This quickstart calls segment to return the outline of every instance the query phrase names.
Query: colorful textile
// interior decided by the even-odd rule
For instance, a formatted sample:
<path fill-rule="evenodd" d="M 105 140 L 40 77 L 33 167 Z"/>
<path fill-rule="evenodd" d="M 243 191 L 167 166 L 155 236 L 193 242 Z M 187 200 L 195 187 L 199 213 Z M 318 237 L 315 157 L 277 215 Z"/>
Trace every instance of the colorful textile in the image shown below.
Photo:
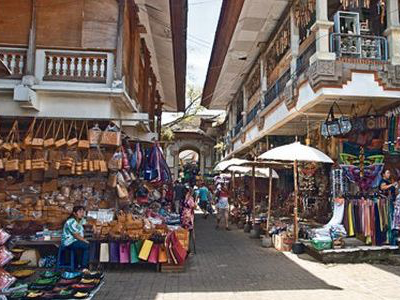
<path fill-rule="evenodd" d="M 356 184 L 360 189 L 365 191 L 374 188 L 378 187 L 381 180 L 381 175 L 384 165 L 385 164 L 375 164 L 368 166 L 364 167 L 364 176 L 361 176 L 360 168 L 356 166 L 352 165 L 339 165 L 344 171 L 346 177 L 352 182 Z"/>

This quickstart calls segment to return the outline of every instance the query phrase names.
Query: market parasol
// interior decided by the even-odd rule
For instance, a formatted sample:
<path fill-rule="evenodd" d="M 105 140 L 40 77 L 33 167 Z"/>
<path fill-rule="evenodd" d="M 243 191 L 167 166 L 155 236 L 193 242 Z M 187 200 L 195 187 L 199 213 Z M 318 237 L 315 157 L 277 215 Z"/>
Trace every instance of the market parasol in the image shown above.
<path fill-rule="evenodd" d="M 231 159 L 219 162 L 214 168 L 214 171 L 217 172 L 222 172 L 226 170 L 231 166 L 237 166 L 245 164 L 250 162 L 249 160 L 234 158 Z"/>
<path fill-rule="evenodd" d="M 319 150 L 309 146 L 303 145 L 299 142 L 297 142 L 290 144 L 286 145 L 275 148 L 264 153 L 257 158 L 264 161 L 272 161 L 293 162 L 294 176 L 295 195 L 294 212 L 294 223 L 295 243 L 298 239 L 298 185 L 297 181 L 298 175 L 298 162 L 312 162 L 329 163 L 333 163 L 333 160 L 325 154 Z M 270 210 L 268 212 L 268 221 L 269 223 Z"/>
<path fill-rule="evenodd" d="M 252 167 L 240 166 L 232 166 L 228 168 L 228 170 L 233 172 L 242 174 L 247 175 L 252 175 Z M 270 168 L 264 168 L 256 167 L 255 170 L 255 177 L 260 177 L 269 178 L 270 176 Z M 274 178 L 278 179 L 279 177 L 275 170 L 271 169 L 272 171 L 272 178 Z"/>
<path fill-rule="evenodd" d="M 0 78 L 3 77 L 10 75 L 11 75 L 11 71 L 10 70 L 4 63 L 0 58 Z"/>

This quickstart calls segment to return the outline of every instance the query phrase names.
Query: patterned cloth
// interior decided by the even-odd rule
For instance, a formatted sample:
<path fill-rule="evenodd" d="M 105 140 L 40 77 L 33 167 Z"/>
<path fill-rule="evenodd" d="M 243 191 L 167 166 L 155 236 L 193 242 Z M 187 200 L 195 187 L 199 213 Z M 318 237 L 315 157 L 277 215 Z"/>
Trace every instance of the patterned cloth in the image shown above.
<path fill-rule="evenodd" d="M 84 229 L 83 225 L 85 224 L 85 220 L 83 219 L 79 222 L 74 218 L 69 218 L 65 223 L 63 229 L 62 237 L 61 242 L 64 247 L 67 247 L 73 243 L 77 241 L 77 239 L 73 235 L 77 233 L 83 237 L 84 235 Z"/>
<path fill-rule="evenodd" d="M 183 207 L 181 215 L 181 222 L 182 226 L 186 229 L 192 230 L 194 226 L 194 214 L 195 202 L 192 196 L 187 196 L 183 204 Z"/>
<path fill-rule="evenodd" d="M 381 180 L 381 174 L 383 170 L 384 164 L 373 164 L 364 168 L 364 176 L 361 177 L 360 172 L 360 168 L 356 166 L 352 165 L 339 165 L 344 171 L 346 177 L 352 182 L 356 184 L 361 190 L 366 191 L 372 188 L 378 187 Z"/>

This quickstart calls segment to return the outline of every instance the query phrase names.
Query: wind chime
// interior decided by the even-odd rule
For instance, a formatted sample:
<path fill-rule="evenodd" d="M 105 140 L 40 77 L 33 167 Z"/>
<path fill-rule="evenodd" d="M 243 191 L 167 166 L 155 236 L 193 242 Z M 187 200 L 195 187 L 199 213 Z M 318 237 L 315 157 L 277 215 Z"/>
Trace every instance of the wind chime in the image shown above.
<path fill-rule="evenodd" d="M 363 7 L 369 9 L 371 4 L 371 0 L 339 0 L 342 5 L 344 10 L 348 9 L 350 7 L 356 8 L 360 7 L 360 2 L 362 2 Z M 379 0 L 377 4 L 378 12 L 380 16 L 380 21 L 382 25 L 384 22 L 386 7 L 386 0 Z"/>
<path fill-rule="evenodd" d="M 311 22 L 312 16 L 315 11 L 316 7 L 316 0 L 295 0 L 293 4 L 293 8 L 296 26 L 299 27 L 305 27 Z"/>

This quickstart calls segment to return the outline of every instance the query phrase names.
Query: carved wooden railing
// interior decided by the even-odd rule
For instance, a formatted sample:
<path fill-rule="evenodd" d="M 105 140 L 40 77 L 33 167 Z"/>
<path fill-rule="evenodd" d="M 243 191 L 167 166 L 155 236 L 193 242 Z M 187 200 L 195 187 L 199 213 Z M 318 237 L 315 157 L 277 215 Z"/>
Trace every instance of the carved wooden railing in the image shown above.
<path fill-rule="evenodd" d="M 26 61 L 27 55 L 27 50 L 21 49 L 4 48 L 0 48 L 0 60 L 2 60 L 5 66 L 11 71 L 11 75 L 6 76 L 5 79 L 21 79 L 25 72 Z"/>
<path fill-rule="evenodd" d="M 58 52 L 52 51 L 45 51 L 45 71 L 43 79 L 49 81 L 65 81 L 78 82 L 101 83 L 106 83 L 107 75 L 107 54 L 105 53 L 94 54 L 84 53 Z"/>

